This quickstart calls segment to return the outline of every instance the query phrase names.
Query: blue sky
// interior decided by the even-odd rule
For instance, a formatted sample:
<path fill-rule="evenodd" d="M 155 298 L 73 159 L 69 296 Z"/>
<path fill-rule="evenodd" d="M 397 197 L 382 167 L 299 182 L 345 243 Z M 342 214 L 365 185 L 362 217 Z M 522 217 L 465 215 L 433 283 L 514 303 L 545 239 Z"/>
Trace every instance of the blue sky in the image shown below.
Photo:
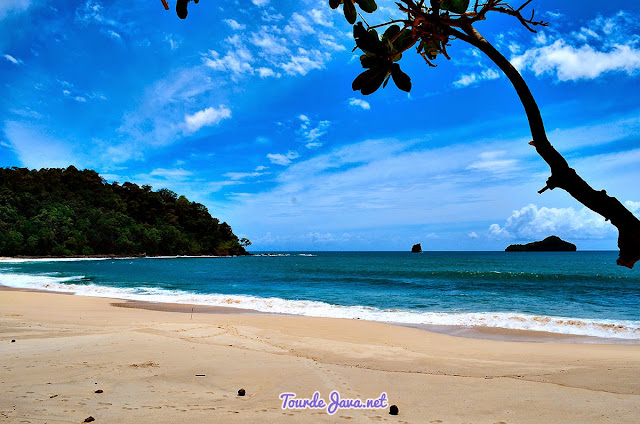
<path fill-rule="evenodd" d="M 438 68 L 428 68 L 416 54 L 405 54 L 401 64 L 414 83 L 410 95 L 392 85 L 367 97 L 351 90 L 351 81 L 361 72 L 349 26 L 339 12 L 330 10 L 327 0 L 202 1 L 189 5 L 189 17 L 183 21 L 157 1 L 2 0 L 0 7 L 0 165 L 34 168 L 73 166 L 98 170 L 107 180 L 166 187 L 206 205 L 213 215 L 229 222 L 237 235 L 253 240 L 252 250 L 406 250 L 419 241 L 426 250 L 500 250 L 512 242 L 528 242 L 554 233 L 575 243 L 579 249 L 616 249 L 616 230 L 560 190 L 538 194 L 550 172 L 531 146 L 526 118 L 512 87 L 493 64 L 461 41 L 453 41 L 448 49 L 452 59 L 437 58 Z M 640 5 L 635 2 L 556 1 L 534 0 L 532 6 L 550 26 L 533 35 L 509 17 L 491 15 L 476 27 L 520 69 L 538 100 L 551 142 L 595 189 L 605 189 L 640 213 Z M 372 24 L 397 15 L 393 1 L 379 1 L 380 9 L 367 20 Z"/>

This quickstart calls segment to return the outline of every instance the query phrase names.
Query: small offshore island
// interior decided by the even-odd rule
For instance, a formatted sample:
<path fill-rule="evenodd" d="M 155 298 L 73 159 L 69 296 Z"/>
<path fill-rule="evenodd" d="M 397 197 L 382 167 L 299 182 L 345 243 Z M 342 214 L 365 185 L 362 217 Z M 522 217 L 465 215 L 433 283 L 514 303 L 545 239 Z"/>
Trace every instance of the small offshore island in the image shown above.
<path fill-rule="evenodd" d="M 148 185 L 108 183 L 94 170 L 80 171 L 72 166 L 65 169 L 51 169 L 31 170 L 24 168 L 0 168 L 0 256 L 22 256 L 33 257 L 122 256 L 204 255 L 218 256 L 247 255 L 244 246 L 251 244 L 247 239 L 239 240 L 227 223 L 212 217 L 204 205 L 190 201 L 185 197 L 165 188 L 155 191 Z"/>
<path fill-rule="evenodd" d="M 545 240 L 528 243 L 523 245 L 519 244 L 513 244 L 508 246 L 505 250 L 507 252 L 521 251 L 536 252 L 571 251 L 576 251 L 576 245 L 565 241 L 554 235 L 543 239 Z"/>

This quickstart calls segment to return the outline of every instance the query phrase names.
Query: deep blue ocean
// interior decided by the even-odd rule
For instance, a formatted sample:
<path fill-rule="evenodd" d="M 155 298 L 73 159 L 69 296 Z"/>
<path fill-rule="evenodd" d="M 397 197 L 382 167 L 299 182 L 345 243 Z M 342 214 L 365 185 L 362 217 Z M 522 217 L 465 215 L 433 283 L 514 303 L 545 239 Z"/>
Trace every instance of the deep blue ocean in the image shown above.
<path fill-rule="evenodd" d="M 165 302 L 213 305 L 252 309 L 264 312 L 330 317 L 355 318 L 413 325 L 480 326 L 542 331 L 623 339 L 640 339 L 640 269 L 631 270 L 615 265 L 617 252 L 426 252 L 419 254 L 404 252 L 288 252 L 272 255 L 219 258 L 194 257 L 82 260 L 0 260 L 0 285 L 15 287 L 70 292 L 82 295 Z"/>

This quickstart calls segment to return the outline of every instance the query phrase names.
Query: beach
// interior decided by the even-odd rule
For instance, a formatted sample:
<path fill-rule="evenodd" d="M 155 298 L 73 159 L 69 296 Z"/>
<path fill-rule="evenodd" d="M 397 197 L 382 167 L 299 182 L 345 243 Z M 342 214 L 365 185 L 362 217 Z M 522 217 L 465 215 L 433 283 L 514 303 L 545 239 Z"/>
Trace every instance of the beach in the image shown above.
<path fill-rule="evenodd" d="M 113 306 L 123 300 L 7 289 L 0 290 L 0 423 L 79 423 L 92 416 L 97 423 L 264 422 L 319 423 L 326 422 L 465 423 L 637 423 L 640 412 L 640 345 L 562 343 L 547 339 L 542 342 L 517 342 L 456 337 L 417 329 L 355 319 L 336 319 L 251 313 L 235 310 L 187 306 L 139 308 Z M 384 393 L 389 404 L 384 408 L 337 408 L 331 416 L 326 408 L 283 409 L 282 393 L 295 393 L 296 399 L 312 399 L 315 393 L 329 404 L 334 391 L 343 399 L 379 399 Z M 389 405 L 398 405 L 399 415 L 389 415 Z M 237 396 L 242 387 L 247 395 Z"/>

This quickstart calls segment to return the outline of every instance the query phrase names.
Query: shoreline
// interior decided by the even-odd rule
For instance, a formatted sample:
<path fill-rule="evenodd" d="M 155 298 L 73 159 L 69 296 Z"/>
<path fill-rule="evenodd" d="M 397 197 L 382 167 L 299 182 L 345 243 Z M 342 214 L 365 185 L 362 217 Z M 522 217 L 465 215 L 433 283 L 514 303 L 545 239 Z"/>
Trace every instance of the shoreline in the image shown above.
<path fill-rule="evenodd" d="M 640 412 L 640 346 L 594 344 L 509 342 L 458 337 L 372 321 L 247 313 L 193 313 L 187 310 L 173 312 L 112 306 L 120 300 L 32 291 L 0 290 L 0 298 L 0 409 L 6 422 L 81 422 L 90 415 L 98 422 L 138 422 L 144 424 L 185 421 L 239 423 L 253 422 L 316 423 L 335 423 L 336 419 L 353 419 L 357 422 L 525 423 L 538 424 L 553 422 L 592 424 L 605 422 L 636 423 Z M 298 398 L 310 398 L 316 390 L 325 400 L 335 390 L 344 398 L 375 399 L 383 392 L 400 410 L 398 417 L 389 416 L 388 409 L 341 409 L 333 416 L 322 410 L 282 409 L 280 393 L 297 393 Z M 246 389 L 246 397 L 236 395 L 240 388 Z"/>
<path fill-rule="evenodd" d="M 413 328 L 428 332 L 447 335 L 455 337 L 510 342 L 597 344 L 606 345 L 640 345 L 640 339 L 632 339 L 610 338 L 530 330 L 524 330 L 484 326 L 464 326 L 421 324 L 413 324 L 397 322 L 390 322 L 332 317 L 319 317 L 259 311 L 259 310 L 226 306 L 162 302 L 105 297 L 77 295 L 72 292 L 61 292 L 50 290 L 19 288 L 0 285 L 0 291 L 21 291 L 60 294 L 83 297 L 93 297 L 112 300 L 111 305 L 115 307 L 123 308 L 194 314 L 248 314 L 298 317 L 328 319 L 340 319 L 379 323 L 408 328 Z"/>

